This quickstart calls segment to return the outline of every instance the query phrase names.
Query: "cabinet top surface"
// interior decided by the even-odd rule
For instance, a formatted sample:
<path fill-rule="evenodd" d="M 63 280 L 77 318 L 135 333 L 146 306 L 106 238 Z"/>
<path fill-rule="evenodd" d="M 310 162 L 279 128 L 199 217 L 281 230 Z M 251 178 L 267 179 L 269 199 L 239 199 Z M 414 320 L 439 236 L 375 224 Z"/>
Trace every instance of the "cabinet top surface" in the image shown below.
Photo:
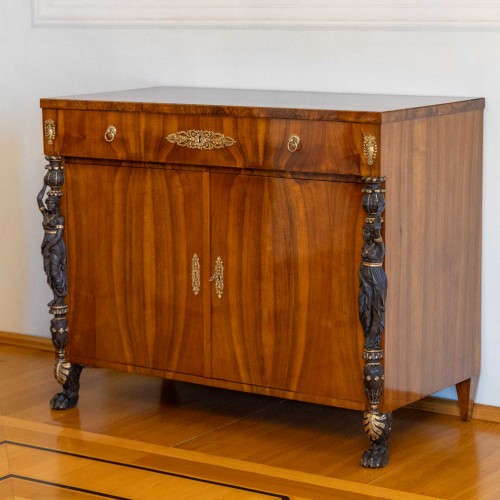
<path fill-rule="evenodd" d="M 205 115 L 303 119 L 312 119 L 376 123 L 391 122 L 466 111 L 484 108 L 484 98 L 367 94 L 348 94 L 316 92 L 256 90 L 174 87 L 153 87 L 148 88 L 41 99 L 41 108 L 73 109 L 109 111 L 152 112 L 184 114 L 201 114 Z"/>

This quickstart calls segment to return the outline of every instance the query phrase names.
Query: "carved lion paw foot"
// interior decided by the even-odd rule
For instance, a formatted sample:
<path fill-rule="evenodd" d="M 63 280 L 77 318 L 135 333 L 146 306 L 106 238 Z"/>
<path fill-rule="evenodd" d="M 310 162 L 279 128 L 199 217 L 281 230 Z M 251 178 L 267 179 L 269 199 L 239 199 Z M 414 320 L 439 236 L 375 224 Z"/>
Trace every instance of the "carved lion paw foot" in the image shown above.
<path fill-rule="evenodd" d="M 78 399 L 78 395 L 77 395 L 64 391 L 57 394 L 51 399 L 50 404 L 52 409 L 57 410 L 63 410 L 73 408 L 77 405 Z"/>
<path fill-rule="evenodd" d="M 380 468 L 385 467 L 388 463 L 388 448 L 387 444 L 385 444 L 374 442 L 371 447 L 364 452 L 361 458 L 361 465 L 368 468 Z"/>

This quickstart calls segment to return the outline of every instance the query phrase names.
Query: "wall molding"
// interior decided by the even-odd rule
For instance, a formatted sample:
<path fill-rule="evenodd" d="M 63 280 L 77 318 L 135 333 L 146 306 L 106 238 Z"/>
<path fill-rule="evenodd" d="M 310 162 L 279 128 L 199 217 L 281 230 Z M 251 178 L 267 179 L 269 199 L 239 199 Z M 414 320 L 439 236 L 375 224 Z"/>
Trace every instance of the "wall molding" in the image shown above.
<path fill-rule="evenodd" d="M 436 1 L 426 0 L 310 0 L 258 0 L 251 2 L 244 0 L 149 0 L 142 2 L 135 0 L 33 0 L 33 26 L 38 27 L 124 27 L 147 28 L 161 27 L 180 28 L 274 29 L 305 29 L 309 28 L 363 30 L 438 30 L 491 31 L 500 30 L 500 0 L 447 0 Z"/>
<path fill-rule="evenodd" d="M 0 344 L 6 345 L 10 345 L 20 347 L 51 352 L 54 352 L 54 347 L 51 340 L 45 337 L 32 336 L 24 334 L 4 332 L 5 331 L 0 331 Z"/>
<path fill-rule="evenodd" d="M 458 402 L 455 400 L 446 399 L 433 396 L 430 396 L 411 404 L 407 407 L 417 410 L 448 415 L 453 415 L 460 419 L 460 412 Z M 497 423 L 500 423 L 500 407 L 488 405 L 478 404 L 476 403 L 473 408 L 472 419 Z"/>

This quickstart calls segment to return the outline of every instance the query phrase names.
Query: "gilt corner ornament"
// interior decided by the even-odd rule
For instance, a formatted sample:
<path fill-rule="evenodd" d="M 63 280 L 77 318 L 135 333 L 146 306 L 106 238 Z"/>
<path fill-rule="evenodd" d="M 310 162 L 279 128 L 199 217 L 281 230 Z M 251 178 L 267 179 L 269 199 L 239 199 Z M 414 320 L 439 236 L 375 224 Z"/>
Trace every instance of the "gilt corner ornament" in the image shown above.
<path fill-rule="evenodd" d="M 191 149 L 209 150 L 216 149 L 220 149 L 234 145 L 237 142 L 232 138 L 221 133 L 204 130 L 189 130 L 187 131 L 181 131 L 169 134 L 165 139 L 169 142 L 175 144 L 181 147 L 185 147 Z"/>
<path fill-rule="evenodd" d="M 376 136 L 368 135 L 364 137 L 364 142 L 363 146 L 364 154 L 367 160 L 368 165 L 372 166 L 377 155 L 378 149 L 376 140 Z"/>
<path fill-rule="evenodd" d="M 53 119 L 46 119 L 44 122 L 44 135 L 49 145 L 53 145 L 56 135 L 56 125 Z"/>

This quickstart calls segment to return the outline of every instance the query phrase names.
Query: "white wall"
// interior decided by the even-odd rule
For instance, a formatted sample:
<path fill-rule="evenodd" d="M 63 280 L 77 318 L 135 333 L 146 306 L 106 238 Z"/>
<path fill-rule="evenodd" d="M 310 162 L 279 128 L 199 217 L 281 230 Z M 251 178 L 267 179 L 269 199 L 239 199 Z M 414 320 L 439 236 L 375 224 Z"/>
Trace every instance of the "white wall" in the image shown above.
<path fill-rule="evenodd" d="M 401 30 L 325 29 L 197 29 L 139 28 L 97 29 L 32 27 L 32 5 L 25 0 L 1 0 L 0 5 L 0 162 L 1 182 L 0 211 L 2 223 L 0 250 L 0 330 L 48 337 L 49 316 L 45 305 L 50 299 L 40 256 L 41 220 L 35 201 L 44 173 L 39 97 L 44 97 L 158 85 L 208 86 L 355 92 L 479 96 L 486 97 L 484 161 L 483 314 L 483 343 L 482 366 L 477 402 L 500 407 L 500 381 L 497 356 L 500 346 L 495 310 L 500 280 L 500 235 L 496 202 L 500 180 L 500 171 L 497 167 L 497 127 L 500 121 L 500 31 Z"/>

